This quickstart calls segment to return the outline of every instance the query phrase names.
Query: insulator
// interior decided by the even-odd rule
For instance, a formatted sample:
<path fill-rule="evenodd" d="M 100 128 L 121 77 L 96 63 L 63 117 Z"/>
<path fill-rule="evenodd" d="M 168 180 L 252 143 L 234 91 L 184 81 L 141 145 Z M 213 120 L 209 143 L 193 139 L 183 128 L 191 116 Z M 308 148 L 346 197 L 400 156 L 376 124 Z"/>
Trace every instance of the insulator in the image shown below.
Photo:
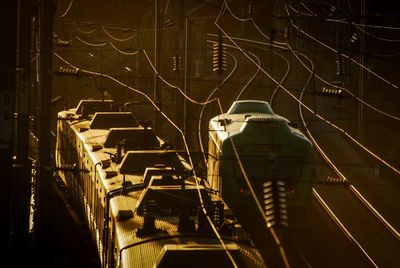
<path fill-rule="evenodd" d="M 336 7 L 334 6 L 332 6 L 330 10 L 329 16 L 331 16 L 335 15 L 336 11 Z"/>
<path fill-rule="evenodd" d="M 269 192 L 264 194 L 264 200 L 269 200 L 272 196 L 273 198 L 273 195 L 272 190 Z"/>
<path fill-rule="evenodd" d="M 284 37 L 287 38 L 289 38 L 291 34 L 291 28 L 289 27 L 285 27 L 284 33 Z"/>
<path fill-rule="evenodd" d="M 217 41 L 219 42 L 213 44 L 213 71 L 215 71 L 219 73 L 221 73 L 226 70 L 226 48 L 224 47 L 223 46 L 222 40 Z"/>
<path fill-rule="evenodd" d="M 344 74 L 343 65 L 343 60 L 336 60 L 337 74 L 338 75 L 342 75 Z"/>
<path fill-rule="evenodd" d="M 173 71 L 181 71 L 182 69 L 182 57 L 180 56 L 174 56 L 173 59 Z"/>
<path fill-rule="evenodd" d="M 353 33 L 350 39 L 351 42 L 354 43 L 358 40 L 358 35 L 355 33 Z"/>
<path fill-rule="evenodd" d="M 60 67 L 57 72 L 58 74 L 63 75 L 74 75 L 78 76 L 79 74 L 79 69 L 77 68 L 68 68 Z"/>

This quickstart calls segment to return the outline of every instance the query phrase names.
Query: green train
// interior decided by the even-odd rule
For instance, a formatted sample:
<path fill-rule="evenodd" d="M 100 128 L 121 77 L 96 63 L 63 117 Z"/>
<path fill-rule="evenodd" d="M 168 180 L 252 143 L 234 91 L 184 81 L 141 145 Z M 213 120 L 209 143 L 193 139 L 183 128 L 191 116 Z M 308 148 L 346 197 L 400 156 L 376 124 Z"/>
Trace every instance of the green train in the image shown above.
<path fill-rule="evenodd" d="M 234 102 L 228 111 L 211 119 L 209 123 L 209 132 L 207 181 L 210 187 L 222 197 L 261 252 L 267 250 L 276 243 L 271 242 L 271 229 L 284 230 L 288 226 L 304 219 L 305 214 L 311 206 L 312 196 L 313 167 L 312 162 L 312 144 L 302 132 L 298 129 L 287 119 L 274 113 L 268 102 L 257 100 L 242 100 Z"/>

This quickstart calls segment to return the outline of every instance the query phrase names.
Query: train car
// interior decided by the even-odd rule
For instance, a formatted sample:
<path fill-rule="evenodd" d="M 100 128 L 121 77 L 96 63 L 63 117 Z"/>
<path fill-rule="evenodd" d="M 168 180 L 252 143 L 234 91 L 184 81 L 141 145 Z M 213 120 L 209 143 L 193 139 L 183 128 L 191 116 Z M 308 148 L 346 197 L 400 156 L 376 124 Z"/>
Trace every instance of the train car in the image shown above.
<path fill-rule="evenodd" d="M 311 205 L 313 172 L 312 165 L 312 144 L 301 131 L 291 125 L 290 121 L 285 118 L 274 113 L 268 102 L 256 100 L 241 100 L 234 102 L 228 111 L 213 118 L 209 121 L 208 170 L 207 181 L 211 188 L 219 194 L 230 208 L 244 228 L 250 235 L 260 250 L 267 250 L 266 237 L 269 236 L 271 226 L 283 230 L 290 224 L 294 224 L 303 217 Z"/>
<path fill-rule="evenodd" d="M 202 186 L 183 156 L 166 144 L 150 128 L 139 126 L 132 114 L 125 112 L 116 112 L 112 101 L 84 100 L 76 108 L 58 112 L 58 118 L 56 152 L 56 162 L 59 175 L 73 199 L 79 204 L 86 216 L 87 223 L 97 247 L 102 267 L 203 267 L 211 263 L 220 267 L 264 267 L 265 263 L 258 251 L 236 220 L 233 215 L 229 215 L 221 198 Z"/>

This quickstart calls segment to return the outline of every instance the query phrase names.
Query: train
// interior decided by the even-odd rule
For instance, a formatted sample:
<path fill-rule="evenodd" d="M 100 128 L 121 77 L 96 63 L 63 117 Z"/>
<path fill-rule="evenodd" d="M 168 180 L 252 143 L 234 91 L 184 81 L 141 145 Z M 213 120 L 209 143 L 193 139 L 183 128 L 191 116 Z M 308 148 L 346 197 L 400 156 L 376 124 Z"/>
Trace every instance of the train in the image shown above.
<path fill-rule="evenodd" d="M 58 112 L 55 158 L 57 175 L 64 185 L 72 199 L 85 215 L 87 226 L 96 245 L 101 267 L 204 267 L 211 264 L 220 267 L 266 267 L 265 262 L 254 244 L 220 196 L 202 184 L 189 164 L 186 155 L 176 150 L 155 134 L 151 127 L 140 124 L 132 113 L 124 110 L 112 100 L 81 100 L 76 107 Z"/>
<path fill-rule="evenodd" d="M 210 188 L 220 195 L 238 219 L 244 229 L 250 236 L 261 253 L 270 251 L 276 242 L 271 237 L 271 228 L 283 233 L 291 226 L 305 220 L 310 210 L 312 199 L 312 186 L 314 175 L 312 159 L 312 142 L 298 129 L 296 125 L 284 117 L 274 113 L 269 103 L 261 100 L 238 100 L 233 103 L 226 113 L 219 114 L 209 120 L 207 170 L 207 182 Z"/>

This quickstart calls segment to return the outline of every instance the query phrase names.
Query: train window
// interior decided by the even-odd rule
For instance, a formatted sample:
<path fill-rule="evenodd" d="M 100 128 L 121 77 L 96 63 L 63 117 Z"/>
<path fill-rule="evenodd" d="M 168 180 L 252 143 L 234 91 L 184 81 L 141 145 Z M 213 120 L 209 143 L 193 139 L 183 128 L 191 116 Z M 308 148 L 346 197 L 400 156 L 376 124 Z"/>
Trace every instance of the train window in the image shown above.
<path fill-rule="evenodd" d="M 252 113 L 256 113 L 273 114 L 272 108 L 270 106 L 267 102 L 259 101 L 235 101 L 228 111 L 228 114 L 233 114 Z"/>

